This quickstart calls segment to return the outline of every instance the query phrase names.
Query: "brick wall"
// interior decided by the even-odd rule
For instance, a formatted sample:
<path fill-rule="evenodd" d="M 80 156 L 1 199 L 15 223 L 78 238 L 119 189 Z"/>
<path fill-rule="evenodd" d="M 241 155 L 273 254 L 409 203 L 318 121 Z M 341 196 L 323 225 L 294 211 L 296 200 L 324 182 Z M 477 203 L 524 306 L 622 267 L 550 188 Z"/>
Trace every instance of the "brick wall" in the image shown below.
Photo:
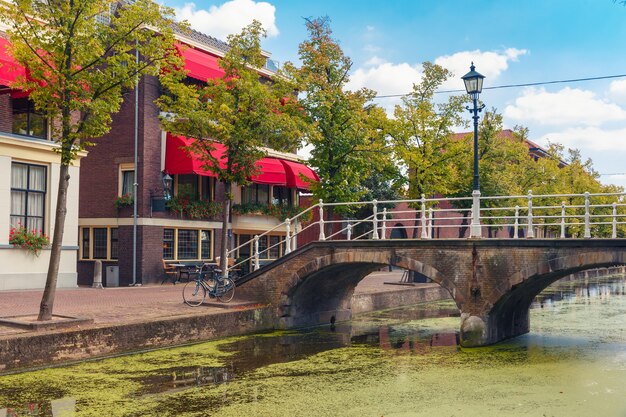
<path fill-rule="evenodd" d="M 5 132 L 12 132 L 12 108 L 10 94 L 2 94 L 0 97 L 0 131 Z"/>

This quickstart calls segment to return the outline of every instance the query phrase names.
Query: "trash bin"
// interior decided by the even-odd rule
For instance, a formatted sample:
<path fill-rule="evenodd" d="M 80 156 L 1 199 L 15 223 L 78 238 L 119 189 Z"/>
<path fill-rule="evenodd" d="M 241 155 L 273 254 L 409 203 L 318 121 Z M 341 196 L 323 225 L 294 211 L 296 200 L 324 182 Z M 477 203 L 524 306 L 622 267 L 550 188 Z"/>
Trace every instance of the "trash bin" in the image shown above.
<path fill-rule="evenodd" d="M 116 266 L 107 266 L 106 269 L 106 287 L 118 287 L 119 285 L 119 266 L 115 265 Z"/>

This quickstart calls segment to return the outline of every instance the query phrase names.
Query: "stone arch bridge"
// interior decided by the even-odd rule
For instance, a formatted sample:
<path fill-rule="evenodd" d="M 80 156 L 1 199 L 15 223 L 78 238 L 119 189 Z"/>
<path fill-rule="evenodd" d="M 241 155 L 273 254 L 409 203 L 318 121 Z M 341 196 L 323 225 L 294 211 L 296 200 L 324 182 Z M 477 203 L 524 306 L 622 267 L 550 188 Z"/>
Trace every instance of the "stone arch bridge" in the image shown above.
<path fill-rule="evenodd" d="M 329 323 L 332 317 L 338 321 L 351 319 L 350 300 L 357 283 L 368 274 L 389 264 L 417 272 L 424 275 L 447 290 L 461 312 L 460 335 L 461 345 L 467 347 L 488 345 L 529 332 L 529 308 L 534 297 L 554 281 L 571 274 L 588 269 L 622 265 L 626 265 L 626 239 L 544 240 L 539 239 L 519 240 L 399 240 L 328 241 L 313 242 L 244 277 L 239 283 L 241 292 L 258 298 L 260 294 L 273 307 L 281 329 Z"/>

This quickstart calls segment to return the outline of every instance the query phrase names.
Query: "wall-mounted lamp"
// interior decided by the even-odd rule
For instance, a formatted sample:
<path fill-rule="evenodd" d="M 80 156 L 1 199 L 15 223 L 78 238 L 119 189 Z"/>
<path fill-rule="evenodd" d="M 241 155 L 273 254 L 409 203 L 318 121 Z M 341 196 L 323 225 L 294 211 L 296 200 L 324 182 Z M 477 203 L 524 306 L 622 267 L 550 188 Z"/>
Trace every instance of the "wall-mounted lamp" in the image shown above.
<path fill-rule="evenodd" d="M 171 176 L 168 173 L 164 172 L 162 178 L 163 185 L 164 189 L 164 199 L 168 202 L 171 198 L 172 194 L 172 190 L 173 180 Z"/>

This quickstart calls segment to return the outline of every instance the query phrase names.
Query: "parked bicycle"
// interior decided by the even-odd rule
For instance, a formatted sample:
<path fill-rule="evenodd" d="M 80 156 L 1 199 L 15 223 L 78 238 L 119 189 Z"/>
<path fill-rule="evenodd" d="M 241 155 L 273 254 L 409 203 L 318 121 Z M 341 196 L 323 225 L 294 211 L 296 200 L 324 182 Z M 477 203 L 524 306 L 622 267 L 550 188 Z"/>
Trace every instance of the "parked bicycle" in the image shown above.
<path fill-rule="evenodd" d="M 229 302 L 233 299 L 235 291 L 235 283 L 233 278 L 221 276 L 221 271 L 214 269 L 209 269 L 206 271 L 201 270 L 197 277 L 184 285 L 183 292 L 183 299 L 186 304 L 193 307 L 201 305 L 208 294 L 210 298 L 216 298 L 222 302 Z"/>

